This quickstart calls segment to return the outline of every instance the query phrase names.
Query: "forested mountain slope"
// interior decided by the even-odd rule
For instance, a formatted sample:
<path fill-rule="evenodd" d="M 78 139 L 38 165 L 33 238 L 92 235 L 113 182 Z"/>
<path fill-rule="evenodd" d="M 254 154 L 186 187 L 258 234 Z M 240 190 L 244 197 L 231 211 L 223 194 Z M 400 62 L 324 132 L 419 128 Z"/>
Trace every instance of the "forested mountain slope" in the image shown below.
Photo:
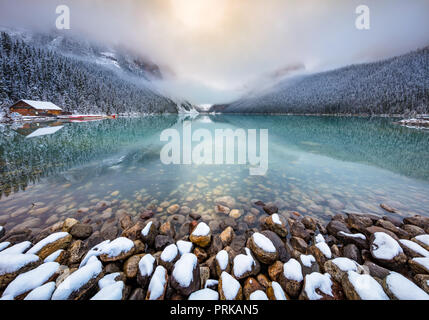
<path fill-rule="evenodd" d="M 405 114 L 410 112 L 423 113 L 429 113 L 429 47 L 404 55 L 379 62 L 349 66 L 336 70 L 316 74 L 299 76 L 284 81 L 267 92 L 252 95 L 227 105 L 214 106 L 211 111 L 230 113 L 325 113 L 332 114 L 336 113 L 349 114 L 365 113 L 370 114 Z"/>
<path fill-rule="evenodd" d="M 83 113 L 129 113 L 133 112 L 144 113 L 177 113 L 177 106 L 174 101 L 161 95 L 150 85 L 150 79 L 161 77 L 159 70 L 156 66 L 126 55 L 108 51 L 104 52 L 99 48 L 82 41 L 59 38 L 47 35 L 30 36 L 23 34 L 3 31 L 0 35 L 0 106 L 3 110 L 12 103 L 22 99 L 50 101 L 60 106 L 67 111 Z"/>

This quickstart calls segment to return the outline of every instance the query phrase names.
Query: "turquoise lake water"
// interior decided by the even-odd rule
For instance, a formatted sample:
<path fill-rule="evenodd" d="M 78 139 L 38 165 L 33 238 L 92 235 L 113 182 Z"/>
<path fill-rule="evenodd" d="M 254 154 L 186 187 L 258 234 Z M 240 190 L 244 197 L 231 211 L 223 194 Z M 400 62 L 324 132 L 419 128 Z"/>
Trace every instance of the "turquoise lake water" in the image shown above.
<path fill-rule="evenodd" d="M 225 217 L 215 211 L 215 199 L 222 196 L 231 196 L 235 199 L 234 209 L 240 210 L 238 221 L 254 221 L 248 216 L 255 213 L 251 206 L 252 199 L 275 203 L 283 213 L 294 211 L 318 217 L 325 220 L 338 213 L 348 211 L 387 214 L 379 205 L 385 203 L 395 208 L 400 216 L 415 214 L 429 215 L 429 132 L 396 126 L 393 119 L 382 118 L 294 116 L 204 115 L 192 118 L 183 116 L 168 115 L 77 123 L 44 123 L 1 128 L 0 153 L 0 224 L 6 224 L 8 229 L 23 225 L 33 228 L 42 228 L 68 216 L 82 218 L 87 214 L 94 218 L 93 207 L 101 201 L 107 201 L 111 210 L 99 214 L 107 220 L 122 208 L 136 217 L 145 207 L 156 211 L 161 221 L 168 218 L 166 208 L 173 204 L 190 208 L 192 212 L 200 214 L 208 222 Z M 268 130 L 268 172 L 262 176 L 250 176 L 249 165 L 164 165 L 160 159 L 160 152 L 167 142 L 160 141 L 161 132 L 166 129 L 177 129 L 183 138 L 182 128 L 185 121 L 190 121 L 193 131 L 206 128 L 214 135 L 216 129 Z"/>

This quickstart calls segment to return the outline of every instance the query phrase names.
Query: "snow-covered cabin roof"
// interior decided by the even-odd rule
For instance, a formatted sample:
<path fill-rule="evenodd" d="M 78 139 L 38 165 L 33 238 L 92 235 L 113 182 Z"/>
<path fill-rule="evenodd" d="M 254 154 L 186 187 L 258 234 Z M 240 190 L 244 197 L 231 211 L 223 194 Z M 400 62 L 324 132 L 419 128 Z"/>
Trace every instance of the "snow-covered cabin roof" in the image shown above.
<path fill-rule="evenodd" d="M 54 104 L 50 102 L 37 101 L 27 100 L 22 100 L 20 101 L 24 102 L 32 107 L 37 110 L 55 110 L 62 111 L 62 109 Z"/>

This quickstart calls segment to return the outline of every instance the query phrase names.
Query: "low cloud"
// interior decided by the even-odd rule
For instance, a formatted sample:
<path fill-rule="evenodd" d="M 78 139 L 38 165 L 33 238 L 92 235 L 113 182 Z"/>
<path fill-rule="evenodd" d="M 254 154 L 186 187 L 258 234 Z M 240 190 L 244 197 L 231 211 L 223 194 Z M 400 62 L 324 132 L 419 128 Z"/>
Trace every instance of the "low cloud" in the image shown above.
<path fill-rule="evenodd" d="M 371 31 L 360 31 L 355 28 L 356 8 L 363 0 L 252 0 L 121 0 L 74 0 L 70 1 L 44 0 L 2 0 L 0 4 L 1 25 L 43 31 L 55 28 L 55 7 L 63 3 L 71 7 L 71 31 L 66 31 L 105 43 L 124 46 L 160 65 L 166 72 L 166 80 L 160 84 L 166 91 L 196 103 L 220 103 L 230 101 L 247 92 L 276 80 L 274 76 L 296 66 L 303 66 L 307 72 L 330 69 L 349 64 L 372 61 L 404 53 L 429 44 L 429 0 L 388 0 L 366 1 L 371 11 Z"/>

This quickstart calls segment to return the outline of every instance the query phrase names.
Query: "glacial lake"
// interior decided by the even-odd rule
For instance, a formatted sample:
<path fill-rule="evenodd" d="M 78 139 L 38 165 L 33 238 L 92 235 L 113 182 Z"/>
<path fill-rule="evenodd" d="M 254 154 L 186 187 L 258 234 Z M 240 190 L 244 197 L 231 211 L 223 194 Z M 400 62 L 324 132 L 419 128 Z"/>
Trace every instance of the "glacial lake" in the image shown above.
<path fill-rule="evenodd" d="M 42 229 L 68 217 L 86 220 L 101 228 L 104 222 L 115 217 L 118 210 L 124 210 L 137 219 L 143 209 L 152 209 L 161 223 L 169 218 L 168 207 L 174 204 L 201 215 L 203 220 L 214 226 L 229 216 L 215 211 L 215 198 L 230 196 L 234 199 L 233 208 L 240 212 L 234 218 L 236 222 L 246 222 L 250 228 L 259 225 L 258 219 L 264 214 L 252 205 L 252 201 L 274 202 L 284 216 L 296 211 L 303 215 L 311 215 L 325 221 L 334 215 L 345 211 L 390 215 L 380 207 L 381 202 L 398 210 L 393 216 L 429 215 L 429 132 L 393 125 L 395 119 L 352 117 L 214 115 L 203 115 L 195 117 L 168 115 L 77 123 L 64 123 L 58 122 L 5 126 L 0 127 L 0 195 L 0 225 L 5 225 L 8 230 L 24 227 Z M 167 144 L 159 139 L 165 129 L 177 129 L 183 136 L 183 122 L 192 124 L 192 130 L 207 129 L 214 135 L 216 129 L 269 130 L 268 169 L 264 176 L 249 175 L 249 164 L 219 165 L 166 165 L 161 162 L 160 151 Z"/>

